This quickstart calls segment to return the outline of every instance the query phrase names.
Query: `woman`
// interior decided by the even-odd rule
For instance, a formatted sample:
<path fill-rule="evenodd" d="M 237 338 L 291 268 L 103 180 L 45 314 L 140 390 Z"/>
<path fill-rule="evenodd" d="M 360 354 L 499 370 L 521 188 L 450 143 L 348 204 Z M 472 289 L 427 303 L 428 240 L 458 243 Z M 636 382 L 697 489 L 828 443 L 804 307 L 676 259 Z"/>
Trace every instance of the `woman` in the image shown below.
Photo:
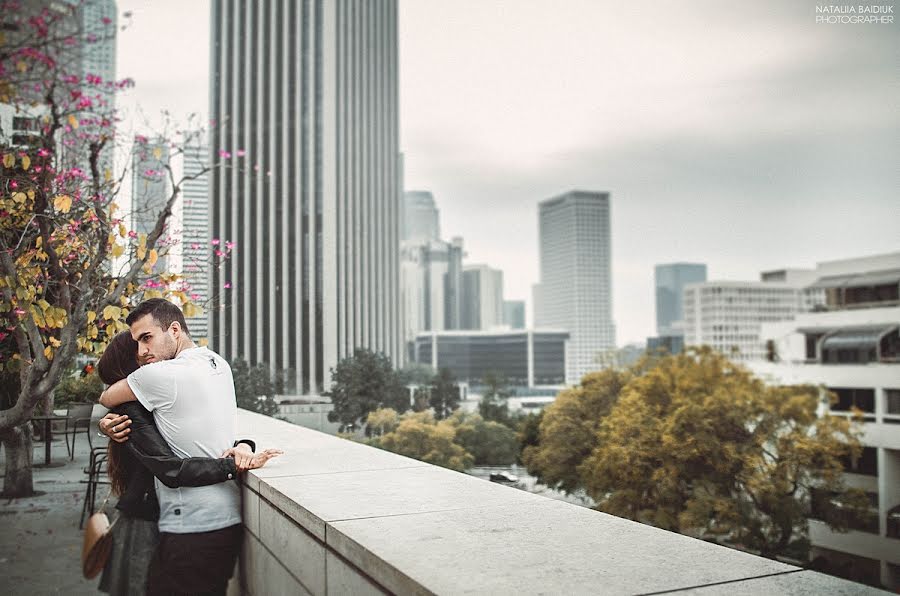
<path fill-rule="evenodd" d="M 280 450 L 270 449 L 255 455 L 247 461 L 247 455 L 256 448 L 252 441 L 241 440 L 221 458 L 181 458 L 175 455 L 154 424 L 153 416 L 137 402 L 130 402 L 114 408 L 114 413 L 128 415 L 131 421 L 129 440 L 123 444 L 110 441 L 108 452 L 108 467 L 112 492 L 120 497 L 116 506 L 120 516 L 113 529 L 113 549 L 101 578 L 99 589 L 110 594 L 144 594 L 149 563 L 158 542 L 157 522 L 159 517 L 159 507 L 154 486 L 154 476 L 168 487 L 206 486 L 236 478 L 238 470 L 233 456 L 237 455 L 247 462 L 240 470 L 260 468 L 270 459 L 280 454 Z M 97 371 L 104 383 L 110 385 L 126 377 L 138 368 L 137 345 L 127 330 L 115 336 L 98 362 Z M 239 451 L 238 443 L 245 445 Z"/>

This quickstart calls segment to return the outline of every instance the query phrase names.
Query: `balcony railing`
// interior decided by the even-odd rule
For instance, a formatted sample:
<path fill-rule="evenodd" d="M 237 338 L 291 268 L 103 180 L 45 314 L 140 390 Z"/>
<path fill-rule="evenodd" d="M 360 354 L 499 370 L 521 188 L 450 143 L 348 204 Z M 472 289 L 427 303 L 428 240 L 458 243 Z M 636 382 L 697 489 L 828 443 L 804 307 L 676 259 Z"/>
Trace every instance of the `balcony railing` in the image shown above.
<path fill-rule="evenodd" d="M 262 469 L 248 474 L 243 489 L 245 537 L 239 572 L 241 587 L 248 594 L 304 593 L 319 594 L 615 594 L 691 590 L 727 583 L 729 591 L 748 593 L 852 593 L 861 587 L 857 584 L 486 481 L 242 410 L 238 418 L 238 435 L 253 437 L 261 447 L 281 447 L 286 453 Z"/>

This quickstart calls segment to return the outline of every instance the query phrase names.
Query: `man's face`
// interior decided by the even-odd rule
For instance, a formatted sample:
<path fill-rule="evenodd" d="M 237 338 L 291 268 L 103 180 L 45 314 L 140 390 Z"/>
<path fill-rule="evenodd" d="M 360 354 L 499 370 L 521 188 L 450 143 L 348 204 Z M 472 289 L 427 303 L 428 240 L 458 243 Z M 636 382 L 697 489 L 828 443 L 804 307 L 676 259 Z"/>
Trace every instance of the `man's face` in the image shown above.
<path fill-rule="evenodd" d="M 177 354 L 177 327 L 174 322 L 168 329 L 163 330 L 152 316 L 148 314 L 140 318 L 130 325 L 131 336 L 138 344 L 137 356 L 139 365 L 171 359 Z"/>

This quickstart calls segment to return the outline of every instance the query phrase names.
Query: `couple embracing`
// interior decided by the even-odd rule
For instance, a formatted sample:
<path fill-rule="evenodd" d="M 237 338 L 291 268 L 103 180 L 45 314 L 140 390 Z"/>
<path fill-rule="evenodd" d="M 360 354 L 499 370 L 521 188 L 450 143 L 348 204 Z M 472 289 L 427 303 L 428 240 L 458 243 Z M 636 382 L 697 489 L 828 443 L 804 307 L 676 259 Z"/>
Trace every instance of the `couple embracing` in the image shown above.
<path fill-rule="evenodd" d="M 162 298 L 143 301 L 126 318 L 131 331 L 119 333 L 111 342 L 98 363 L 99 376 L 108 385 L 99 402 L 112 410 L 100 422 L 100 432 L 110 437 L 109 466 L 112 488 L 118 495 L 119 520 L 113 528 L 113 550 L 102 576 L 99 588 L 111 594 L 224 594 L 241 546 L 241 496 L 235 480 L 240 472 L 261 467 L 281 451 L 270 448 L 257 454 L 252 440 L 235 441 L 236 402 L 231 367 L 221 356 L 204 347 L 198 347 L 191 338 L 181 309 Z"/>

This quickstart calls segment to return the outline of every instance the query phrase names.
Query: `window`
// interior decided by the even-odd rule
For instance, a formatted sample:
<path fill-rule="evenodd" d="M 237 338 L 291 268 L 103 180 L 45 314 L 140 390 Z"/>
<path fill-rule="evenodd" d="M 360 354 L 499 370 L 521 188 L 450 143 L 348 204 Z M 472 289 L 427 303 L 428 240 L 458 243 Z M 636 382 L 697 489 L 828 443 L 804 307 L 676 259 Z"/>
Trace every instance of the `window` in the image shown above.
<path fill-rule="evenodd" d="M 900 389 L 885 389 L 886 413 L 891 414 L 900 415 Z"/>
<path fill-rule="evenodd" d="M 866 388 L 828 388 L 836 396 L 836 400 L 831 406 L 831 410 L 836 411 L 848 411 L 855 408 L 871 414 L 875 412 L 875 406 L 874 389 Z"/>

